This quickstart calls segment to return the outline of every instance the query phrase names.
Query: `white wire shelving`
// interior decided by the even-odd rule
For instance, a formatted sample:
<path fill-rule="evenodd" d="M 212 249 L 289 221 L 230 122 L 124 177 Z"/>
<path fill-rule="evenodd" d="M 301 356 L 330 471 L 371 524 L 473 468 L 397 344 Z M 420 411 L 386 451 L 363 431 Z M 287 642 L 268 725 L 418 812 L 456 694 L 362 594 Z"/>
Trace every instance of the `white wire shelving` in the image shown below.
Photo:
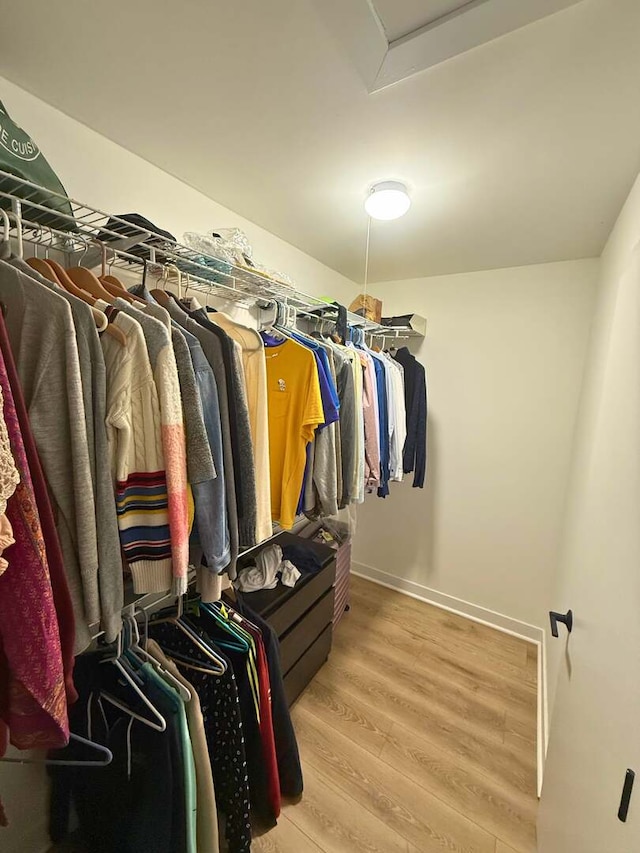
<path fill-rule="evenodd" d="M 63 252 L 71 258 L 79 258 L 85 266 L 94 267 L 100 264 L 127 270 L 137 269 L 157 276 L 170 269 L 185 278 L 190 290 L 201 291 L 224 299 L 249 305 L 262 300 L 266 303 L 277 300 L 294 307 L 300 315 L 310 317 L 321 315 L 325 319 L 330 319 L 336 310 L 334 306 L 247 265 L 241 265 L 197 251 L 185 245 L 161 237 L 156 233 L 0 169 L 0 207 L 9 213 L 12 233 L 20 244 L 23 238 L 48 250 Z M 419 332 L 402 327 L 392 327 L 373 322 L 349 311 L 346 319 L 349 325 L 359 327 L 369 336 L 378 338 L 405 339 L 422 336 Z"/>

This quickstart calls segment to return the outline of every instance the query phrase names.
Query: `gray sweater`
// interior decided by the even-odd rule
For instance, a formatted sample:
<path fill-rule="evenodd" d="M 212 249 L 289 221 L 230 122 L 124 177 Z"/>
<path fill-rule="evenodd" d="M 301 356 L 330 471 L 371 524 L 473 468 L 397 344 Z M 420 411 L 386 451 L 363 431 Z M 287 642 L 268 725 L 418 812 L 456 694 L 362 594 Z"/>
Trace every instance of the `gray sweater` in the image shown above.
<path fill-rule="evenodd" d="M 5 319 L 34 437 L 52 500 L 76 622 L 76 652 L 84 650 L 91 641 L 87 625 L 100 620 L 96 518 L 78 350 L 71 308 L 62 297 L 46 288 L 5 261 L 0 261 L 0 297 L 6 308 Z"/>
<path fill-rule="evenodd" d="M 191 312 L 189 316 L 205 329 L 211 331 L 221 344 L 224 367 L 226 372 L 232 451 L 234 455 L 234 466 L 239 536 L 240 547 L 251 547 L 256 544 L 257 502 L 255 480 L 255 467 L 246 389 L 240 348 L 223 329 L 212 322 L 203 308 Z"/>
<path fill-rule="evenodd" d="M 123 573 L 113 485 L 108 461 L 109 457 L 105 422 L 106 410 L 106 374 L 104 358 L 92 312 L 88 304 L 46 279 L 21 260 L 12 258 L 11 263 L 18 269 L 29 275 L 40 284 L 59 294 L 71 307 L 76 334 L 81 377 L 89 458 L 96 512 L 97 544 L 99 565 L 98 572 L 100 599 L 101 626 L 109 643 L 115 640 L 122 626 L 121 612 L 123 605 Z"/>
<path fill-rule="evenodd" d="M 356 462 L 356 427 L 355 404 L 355 386 L 351 364 L 342 351 L 334 347 L 333 352 L 336 369 L 337 390 L 340 401 L 340 419 L 338 425 L 340 436 L 342 476 L 342 489 L 339 505 L 341 509 L 351 502 L 353 495 L 352 487 Z"/>

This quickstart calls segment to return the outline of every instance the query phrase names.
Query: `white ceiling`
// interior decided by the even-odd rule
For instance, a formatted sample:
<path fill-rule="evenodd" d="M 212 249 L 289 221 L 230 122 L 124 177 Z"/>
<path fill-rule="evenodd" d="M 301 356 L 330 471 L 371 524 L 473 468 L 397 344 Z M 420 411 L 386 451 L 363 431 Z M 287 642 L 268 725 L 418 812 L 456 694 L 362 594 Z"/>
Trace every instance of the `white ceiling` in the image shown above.
<path fill-rule="evenodd" d="M 365 226 L 362 202 L 369 183 L 385 179 L 404 179 L 411 189 L 414 204 L 405 219 L 373 225 L 371 279 L 381 281 L 598 255 L 640 166 L 640 4 L 635 0 L 587 0 L 371 95 L 346 50 L 325 25 L 319 10 L 323 0 L 190 0 L 180 3 L 157 0 L 88 4 L 83 0 L 23 0 L 6 11 L 0 39 L 0 74 L 356 280 L 362 278 Z M 386 8 L 407 6 L 408 19 L 416 15 L 417 1 L 387 0 Z M 353 0 L 342 0 L 346 17 Z M 420 3 L 427 13 L 438 4 Z"/>
<path fill-rule="evenodd" d="M 373 0 L 373 5 L 382 23 L 389 42 L 396 40 L 451 13 L 468 4 L 471 0 L 401 0 Z"/>

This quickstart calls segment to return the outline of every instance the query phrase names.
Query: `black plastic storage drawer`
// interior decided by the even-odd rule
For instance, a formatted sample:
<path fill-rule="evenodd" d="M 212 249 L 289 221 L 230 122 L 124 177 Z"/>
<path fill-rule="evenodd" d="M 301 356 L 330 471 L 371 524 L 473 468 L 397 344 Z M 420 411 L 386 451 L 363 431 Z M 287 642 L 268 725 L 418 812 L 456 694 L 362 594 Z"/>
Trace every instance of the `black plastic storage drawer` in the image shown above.
<path fill-rule="evenodd" d="M 322 632 L 332 622 L 334 602 L 333 590 L 329 589 L 313 606 L 307 613 L 280 638 L 281 664 L 283 675 L 287 673 Z"/>
<path fill-rule="evenodd" d="M 283 548 L 289 543 L 313 553 L 318 571 L 304 573 L 293 588 L 284 587 L 280 582 L 274 589 L 241 594 L 243 600 L 270 624 L 278 636 L 280 646 L 282 671 L 288 700 L 290 704 L 296 699 L 329 655 L 332 639 L 332 626 L 335 604 L 336 554 L 335 550 L 323 544 L 307 540 L 289 533 L 283 533 L 263 545 L 278 544 Z M 251 561 L 262 548 L 258 548 L 238 562 L 238 570 Z"/>
<path fill-rule="evenodd" d="M 288 673 L 284 677 L 285 692 L 289 706 L 293 704 L 328 658 L 332 643 L 332 627 L 330 623 Z"/>

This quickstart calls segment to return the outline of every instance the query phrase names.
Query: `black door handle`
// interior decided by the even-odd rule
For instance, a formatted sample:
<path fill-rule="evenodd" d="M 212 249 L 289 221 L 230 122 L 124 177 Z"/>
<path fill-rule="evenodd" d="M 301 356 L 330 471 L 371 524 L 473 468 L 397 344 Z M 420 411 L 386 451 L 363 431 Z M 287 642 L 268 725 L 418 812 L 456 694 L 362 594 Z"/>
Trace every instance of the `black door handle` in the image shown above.
<path fill-rule="evenodd" d="M 568 633 L 571 633 L 573 625 L 573 615 L 572 610 L 568 610 L 566 614 L 550 611 L 549 615 L 550 617 L 552 636 L 556 638 L 559 636 L 558 627 L 558 622 L 562 623 L 566 626 Z"/>
<path fill-rule="evenodd" d="M 621 822 L 626 822 L 628 814 L 630 800 L 635 778 L 635 772 L 629 768 L 626 772 L 625 780 L 618 813 L 618 817 Z"/>

